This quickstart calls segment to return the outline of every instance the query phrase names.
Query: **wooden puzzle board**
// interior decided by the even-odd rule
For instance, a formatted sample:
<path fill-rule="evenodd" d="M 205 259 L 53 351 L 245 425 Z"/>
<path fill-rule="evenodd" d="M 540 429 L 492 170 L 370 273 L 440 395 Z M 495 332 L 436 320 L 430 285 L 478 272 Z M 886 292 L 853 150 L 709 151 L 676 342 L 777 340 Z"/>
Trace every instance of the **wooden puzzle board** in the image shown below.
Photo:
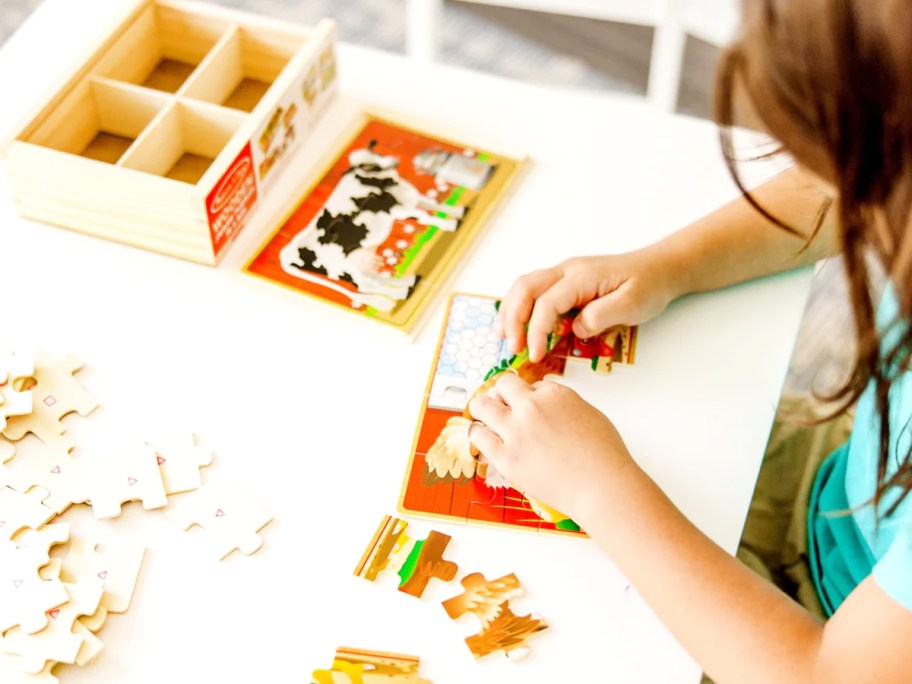
<path fill-rule="evenodd" d="M 247 273 L 402 329 L 411 329 L 430 300 L 461 260 L 521 168 L 522 161 L 450 141 L 439 136 L 366 114 L 354 122 L 356 133 L 343 147 L 320 180 L 300 197 L 294 208 L 245 268 Z"/>
<path fill-rule="evenodd" d="M 433 446 L 448 432 L 452 433 L 452 449 L 465 451 L 466 418 L 462 418 L 468 401 L 487 378 L 494 366 L 504 366 L 516 358 L 506 350 L 506 342 L 494 332 L 497 298 L 456 292 L 450 296 L 402 487 L 398 508 L 400 512 L 444 519 L 579 536 L 584 534 L 571 519 L 530 499 L 495 475 L 488 477 L 466 454 L 461 467 L 446 461 L 442 464 L 435 460 Z M 617 332 L 607 333 L 583 344 L 570 334 L 564 335 L 548 355 L 554 357 L 553 370 L 556 375 L 562 374 L 566 363 L 574 357 L 591 365 L 594 371 L 601 366 L 596 355 L 607 340 L 616 364 L 631 364 L 635 357 L 637 329 L 623 326 Z"/>

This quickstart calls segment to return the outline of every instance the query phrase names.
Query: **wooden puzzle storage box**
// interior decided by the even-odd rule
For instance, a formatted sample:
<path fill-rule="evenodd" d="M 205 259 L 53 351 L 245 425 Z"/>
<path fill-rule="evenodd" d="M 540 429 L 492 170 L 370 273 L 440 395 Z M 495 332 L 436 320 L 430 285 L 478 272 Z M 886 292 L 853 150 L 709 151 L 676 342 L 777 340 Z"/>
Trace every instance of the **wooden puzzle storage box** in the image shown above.
<path fill-rule="evenodd" d="M 128 5 L 105 39 L 43 103 L 20 129 L 6 151 L 7 173 L 18 210 L 27 217 L 206 264 L 214 264 L 242 228 L 255 205 L 269 192 L 280 166 L 309 134 L 336 89 L 335 31 L 330 19 L 308 28 L 209 5 L 171 0 L 144 0 Z"/>

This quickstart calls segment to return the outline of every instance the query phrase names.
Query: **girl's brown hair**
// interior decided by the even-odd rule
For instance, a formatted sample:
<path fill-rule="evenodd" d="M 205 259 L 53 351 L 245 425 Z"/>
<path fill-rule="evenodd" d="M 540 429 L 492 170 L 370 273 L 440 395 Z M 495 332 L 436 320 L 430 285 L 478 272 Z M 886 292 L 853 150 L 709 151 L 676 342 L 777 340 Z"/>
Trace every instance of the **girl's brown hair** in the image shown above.
<path fill-rule="evenodd" d="M 858 342 L 852 370 L 847 382 L 828 399 L 837 403 L 836 414 L 856 401 L 870 382 L 874 384 L 880 436 L 877 487 L 872 501 L 876 508 L 886 492 L 896 488 L 900 495 L 887 511 L 888 515 L 912 489 L 912 455 L 898 454 L 899 468 L 887 476 L 891 436 L 888 417 L 890 389 L 899 370 L 907 370 L 912 349 L 912 183 L 912 4 L 906 0 L 747 0 L 742 3 L 742 31 L 734 43 L 723 55 L 717 77 L 716 114 L 728 167 L 745 196 L 766 217 L 789 232 L 800 233 L 770 215 L 752 199 L 737 175 L 731 132 L 735 122 L 735 105 L 742 92 L 765 128 L 798 163 L 832 185 L 837 193 L 838 228 Z M 890 335 L 892 347 L 882 350 L 882 331 L 876 327 L 874 293 L 866 254 L 874 255 L 890 278 L 899 306 L 899 316 Z"/>

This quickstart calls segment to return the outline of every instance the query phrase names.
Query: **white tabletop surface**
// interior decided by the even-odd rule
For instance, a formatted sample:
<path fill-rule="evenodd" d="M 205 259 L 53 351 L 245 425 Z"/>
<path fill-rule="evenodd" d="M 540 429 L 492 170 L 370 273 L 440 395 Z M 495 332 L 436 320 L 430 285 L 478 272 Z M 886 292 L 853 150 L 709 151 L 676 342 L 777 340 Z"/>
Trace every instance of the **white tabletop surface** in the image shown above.
<path fill-rule="evenodd" d="M 199 534 L 180 532 L 161 514 L 130 504 L 121 518 L 96 524 L 84 506 L 65 514 L 77 535 L 97 530 L 105 540 L 136 539 L 149 547 L 132 608 L 111 618 L 100 635 L 107 646 L 94 665 L 62 671 L 63 682 L 307 681 L 311 669 L 330 666 L 336 645 L 419 654 L 423 675 L 438 684 L 572 681 L 696 683 L 700 670 L 591 541 L 414 520 L 418 537 L 433 527 L 454 536 L 446 555 L 465 572 L 480 571 L 490 578 L 515 571 L 528 592 L 513 607 L 545 616 L 551 628 L 531 641 L 532 653 L 516 664 L 495 655 L 476 663 L 462 642 L 479 627 L 472 618 L 451 622 L 438 603 L 460 591 L 459 585 L 432 582 L 421 601 L 399 593 L 389 577 L 373 585 L 351 575 L 381 516 L 394 511 L 442 315 L 443 296 L 417 340 L 240 274 L 240 266 L 267 230 L 272 207 L 262 208 L 218 269 L 201 267 L 18 218 L 5 182 L 0 182 L 0 280 L 3 287 L 2 344 L 38 345 L 55 354 L 78 352 L 90 366 L 81 376 L 104 406 L 89 419 L 66 419 L 81 448 L 115 437 L 142 437 L 164 427 L 194 430 L 217 456 L 205 479 L 238 481 L 276 513 L 259 553 L 218 563 L 199 542 Z M 436 123 L 448 134 L 528 151 L 532 166 L 452 284 L 456 289 L 500 295 L 519 274 L 572 255 L 626 250 L 652 242 L 734 195 L 708 122 L 657 114 L 635 99 L 542 89 L 451 68 L 415 65 L 395 56 L 345 45 L 339 49 L 342 93 Z M 677 302 L 656 321 L 642 326 L 636 365 L 605 377 L 573 372 L 568 381 L 614 419 L 634 455 L 690 518 L 725 549 L 735 550 L 806 296 L 809 269 Z M 1 130 L 6 131 L 96 35 L 115 0 L 49 0 L 0 53 Z M 313 151 L 307 146 L 284 171 L 288 184 Z"/>

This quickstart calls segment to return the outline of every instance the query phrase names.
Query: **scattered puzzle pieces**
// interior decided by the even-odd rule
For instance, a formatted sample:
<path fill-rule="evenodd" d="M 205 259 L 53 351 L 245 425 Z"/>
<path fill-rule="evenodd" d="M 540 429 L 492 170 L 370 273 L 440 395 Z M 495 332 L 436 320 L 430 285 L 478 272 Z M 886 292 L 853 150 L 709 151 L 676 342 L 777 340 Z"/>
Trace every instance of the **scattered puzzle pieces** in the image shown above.
<path fill-rule="evenodd" d="M 72 540 L 60 571 L 60 578 L 65 582 L 74 582 L 83 577 L 94 577 L 102 582 L 104 593 L 100 606 L 110 613 L 124 613 L 129 607 L 145 553 L 145 547 L 137 544 L 121 544 L 109 549 L 103 549 L 85 538 L 77 537 Z"/>
<path fill-rule="evenodd" d="M 449 581 L 455 578 L 459 567 L 454 563 L 443 560 L 442 556 L 451 538 L 447 535 L 434 531 L 430 532 L 425 540 L 414 540 L 406 534 L 408 522 L 386 515 L 383 519 L 354 571 L 355 575 L 373 582 L 381 571 L 400 575 L 399 591 L 420 598 L 431 578 Z"/>
<path fill-rule="evenodd" d="M 68 599 L 63 605 L 48 612 L 49 621 L 46 628 L 36 633 L 27 633 L 19 628 L 12 629 L 4 635 L 3 646 L 7 653 L 19 654 L 22 670 L 31 674 L 43 672 L 49 662 L 84 665 L 96 656 L 101 649 L 101 642 L 86 627 L 76 622 L 79 616 L 92 615 L 96 612 L 103 593 L 101 581 L 81 580 L 77 584 L 63 584 Z"/>
<path fill-rule="evenodd" d="M 122 503 L 141 500 L 144 508 L 148 510 L 166 507 L 168 503 L 155 451 L 151 445 L 139 443 L 120 449 L 111 449 L 105 452 L 85 456 L 79 460 L 84 463 L 86 480 L 84 491 L 92 505 L 95 516 L 99 519 L 111 518 L 120 515 Z"/>
<path fill-rule="evenodd" d="M 34 372 L 31 377 L 32 405 L 32 411 L 27 415 L 9 417 L 2 432 L 8 438 L 14 441 L 20 440 L 28 433 L 34 434 L 45 443 L 69 447 L 73 446 L 63 437 L 65 428 L 60 418 L 74 412 L 87 417 L 99 404 L 73 375 L 83 367 L 83 363 L 74 355 L 68 355 L 55 362 L 42 352 L 37 352 L 35 356 Z"/>
<path fill-rule="evenodd" d="M 195 524 L 206 530 L 219 559 L 223 559 L 236 549 L 247 555 L 254 554 L 262 545 L 264 539 L 256 533 L 273 520 L 272 514 L 237 486 L 226 483 L 207 483 L 194 492 L 184 496 L 167 510 L 166 515 L 182 529 L 188 529 Z"/>
<path fill-rule="evenodd" d="M 332 670 L 317 670 L 312 673 L 313 684 L 431 684 L 430 680 L 420 678 L 418 674 L 419 658 L 415 656 L 341 647 L 336 650 Z"/>
<path fill-rule="evenodd" d="M 441 603 L 448 614 L 454 620 L 468 613 L 475 615 L 482 624 L 482 631 L 465 640 L 474 657 L 478 658 L 502 650 L 508 658 L 515 660 L 527 654 L 529 650 L 525 640 L 548 627 L 543 620 L 529 616 L 516 616 L 509 607 L 509 599 L 524 593 L 515 573 L 488 582 L 481 573 L 472 573 L 461 579 L 465 592 Z"/>
<path fill-rule="evenodd" d="M 73 375 L 83 365 L 71 355 L 56 362 L 37 354 L 34 366 L 29 355 L 0 354 L 0 684 L 57 684 L 53 671 L 59 663 L 85 665 L 99 654 L 103 646 L 94 633 L 101 629 L 110 613 L 123 613 L 129 608 L 145 552 L 143 545 L 121 543 L 101 549 L 91 537 L 70 536 L 70 524 L 45 524 L 73 504 L 91 502 L 98 519 L 118 516 L 123 502 L 140 500 L 147 509 L 167 506 L 167 495 L 201 488 L 200 468 L 212 463 L 212 452 L 198 445 L 192 433 L 155 440 L 155 446 L 138 441 L 133 449 L 71 454 L 73 446 L 60 419 L 73 412 L 88 415 L 98 404 Z M 236 487 L 210 485 L 175 505 L 175 518 L 204 526 L 213 538 L 222 558 L 236 547 L 249 554 L 258 549 L 263 540 L 255 533 L 273 518 Z M 49 558 L 49 547 L 69 543 L 67 556 Z"/>

